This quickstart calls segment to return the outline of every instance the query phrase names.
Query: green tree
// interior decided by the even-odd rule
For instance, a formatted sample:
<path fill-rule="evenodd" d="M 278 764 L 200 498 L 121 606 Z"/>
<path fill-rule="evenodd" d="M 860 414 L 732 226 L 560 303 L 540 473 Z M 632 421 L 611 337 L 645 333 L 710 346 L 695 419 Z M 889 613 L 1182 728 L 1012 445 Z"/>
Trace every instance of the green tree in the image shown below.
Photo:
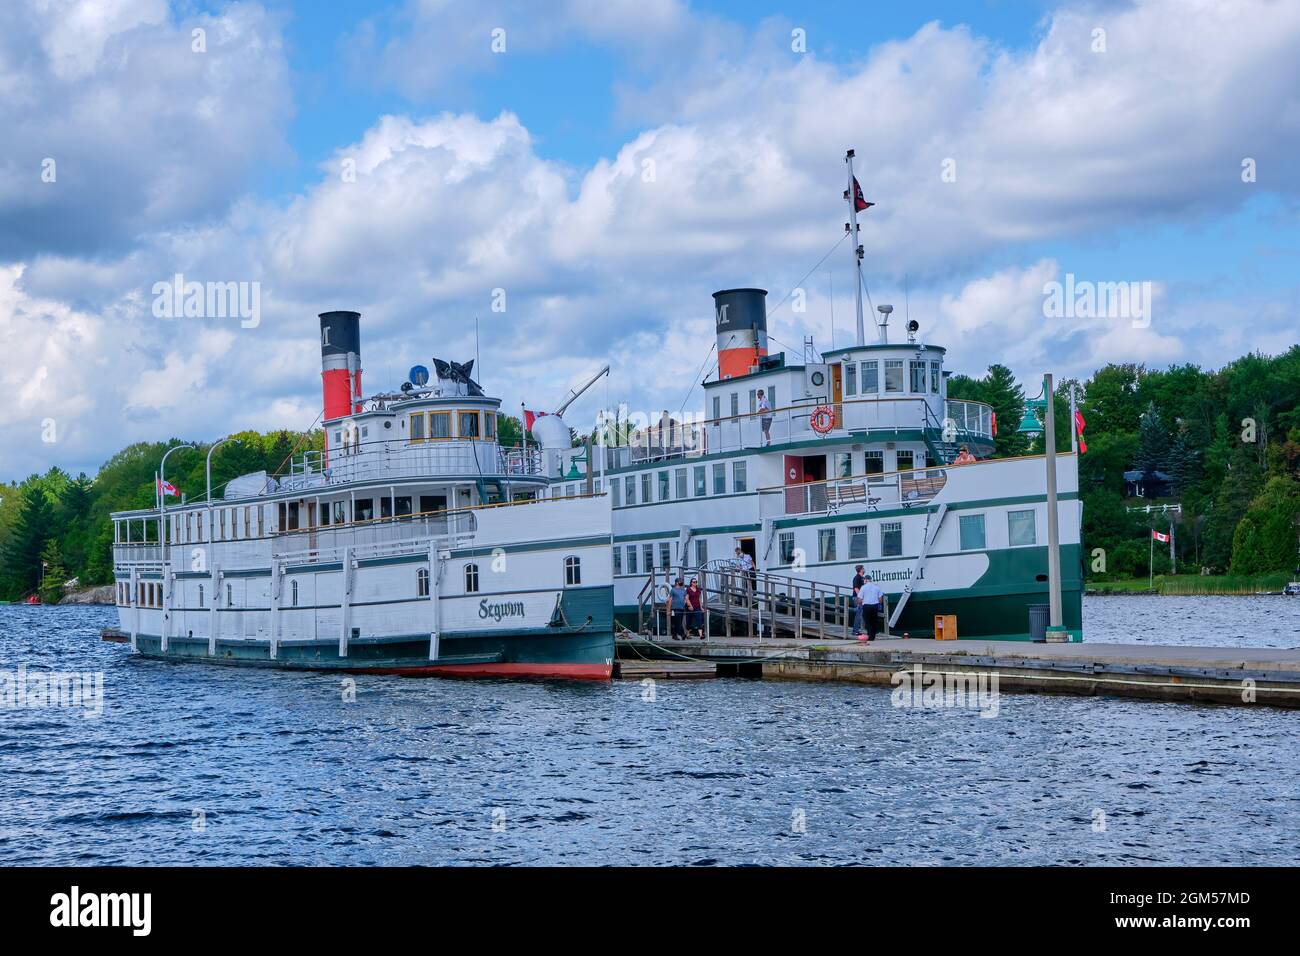
<path fill-rule="evenodd" d="M 68 577 L 61 549 L 57 540 L 51 539 L 46 544 L 41 555 L 43 570 L 39 592 L 42 603 L 55 604 L 64 596 L 64 584 Z"/>
<path fill-rule="evenodd" d="M 1269 480 L 1262 491 L 1252 502 L 1235 529 L 1232 544 L 1231 573 L 1249 575 L 1293 569 L 1297 564 L 1298 530 L 1300 526 L 1300 483 L 1290 477 L 1280 476 Z"/>
<path fill-rule="evenodd" d="M 40 580 L 41 556 L 50 537 L 54 519 L 53 508 L 39 480 L 32 478 L 22 486 L 19 512 L 6 542 L 2 560 L 3 580 L 2 586 L 5 599 L 16 600 L 35 591 Z"/>

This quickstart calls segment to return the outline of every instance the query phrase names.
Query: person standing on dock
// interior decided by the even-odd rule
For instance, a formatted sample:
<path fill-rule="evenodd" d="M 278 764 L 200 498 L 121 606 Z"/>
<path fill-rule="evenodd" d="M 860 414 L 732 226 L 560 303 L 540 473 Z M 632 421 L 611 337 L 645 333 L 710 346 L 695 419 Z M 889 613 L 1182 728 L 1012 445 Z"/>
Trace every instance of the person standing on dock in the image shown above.
<path fill-rule="evenodd" d="M 686 599 L 688 608 L 687 621 L 686 625 L 688 636 L 693 634 L 703 640 L 705 636 L 704 632 L 703 593 L 696 578 L 692 578 L 686 592 Z"/>
<path fill-rule="evenodd" d="M 679 577 L 675 581 L 670 591 L 671 629 L 672 640 L 686 640 L 684 625 L 687 606 L 686 597 L 687 592 L 683 580 Z"/>
<path fill-rule="evenodd" d="M 760 416 L 760 422 L 765 446 L 770 446 L 771 442 L 770 431 L 773 419 L 771 404 L 767 398 L 763 389 L 758 389 L 757 394 L 757 410 Z"/>
<path fill-rule="evenodd" d="M 852 600 L 854 608 L 853 633 L 855 637 L 859 637 L 863 630 L 863 610 L 861 589 L 865 582 L 864 571 L 864 566 L 860 564 L 854 568 L 855 573 L 852 582 Z"/>
<path fill-rule="evenodd" d="M 883 605 L 883 591 L 873 582 L 870 574 L 866 574 L 864 583 L 859 592 L 861 600 L 863 614 L 867 627 L 868 641 L 874 641 L 880 629 L 879 615 Z"/>

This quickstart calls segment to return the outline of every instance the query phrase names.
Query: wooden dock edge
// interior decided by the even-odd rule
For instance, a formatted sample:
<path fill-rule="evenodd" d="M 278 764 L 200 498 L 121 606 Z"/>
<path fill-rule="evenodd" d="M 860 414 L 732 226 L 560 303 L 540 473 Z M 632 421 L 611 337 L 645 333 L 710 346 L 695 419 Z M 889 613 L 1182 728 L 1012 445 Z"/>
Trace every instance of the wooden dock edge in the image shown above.
<path fill-rule="evenodd" d="M 997 674 L 998 690 L 1084 696 L 1110 696 L 1171 702 L 1300 708 L 1300 671 L 1282 668 L 1252 670 L 1111 661 L 1014 657 L 863 650 L 858 647 L 797 646 L 772 644 L 740 646 L 721 644 L 666 649 L 685 658 L 715 663 L 720 676 L 734 675 L 776 680 L 847 682 L 884 687 L 897 687 L 895 675 L 919 666 L 924 674 L 983 675 Z M 636 641 L 638 654 L 650 656 L 659 650 L 653 643 Z M 620 649 L 634 642 L 619 641 Z"/>

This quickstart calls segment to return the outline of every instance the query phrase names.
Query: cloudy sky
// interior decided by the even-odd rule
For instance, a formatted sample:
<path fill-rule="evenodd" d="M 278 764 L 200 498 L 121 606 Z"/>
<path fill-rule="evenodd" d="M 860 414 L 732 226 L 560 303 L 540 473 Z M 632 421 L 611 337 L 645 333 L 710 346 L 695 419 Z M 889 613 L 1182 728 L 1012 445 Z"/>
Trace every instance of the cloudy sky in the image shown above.
<path fill-rule="evenodd" d="M 766 287 L 774 304 L 802 281 L 804 312 L 782 304 L 768 320 L 778 347 L 847 345 L 853 333 L 850 258 L 842 236 L 844 150 L 852 146 L 871 209 L 861 230 L 871 301 L 907 305 L 929 342 L 948 346 L 950 368 L 974 374 L 1001 361 L 1027 381 L 1046 371 L 1079 376 L 1108 361 L 1218 365 L 1248 351 L 1279 352 L 1296 341 L 1300 300 L 1300 5 L 1292 0 L 1139 0 L 1132 2 L 793 3 L 660 0 L 382 0 L 324 3 L 137 0 L 9 0 L 0 7 L 0 346 L 0 481 L 55 465 L 89 472 L 130 441 L 311 425 L 320 411 L 318 311 L 360 310 L 367 387 L 396 387 L 412 363 L 474 357 L 477 316 L 483 384 L 509 406 L 552 407 L 569 386 L 608 360 L 614 374 L 568 415 L 581 425 L 606 401 L 641 409 L 700 407 L 701 389 L 689 390 L 713 342 L 710 292 L 743 284 Z M 1151 321 L 1044 316 L 1044 285 L 1071 275 L 1083 282 L 1150 282 Z M 187 281 L 259 283 L 258 324 L 221 317 L 158 317 L 154 285 L 181 273 Z"/>

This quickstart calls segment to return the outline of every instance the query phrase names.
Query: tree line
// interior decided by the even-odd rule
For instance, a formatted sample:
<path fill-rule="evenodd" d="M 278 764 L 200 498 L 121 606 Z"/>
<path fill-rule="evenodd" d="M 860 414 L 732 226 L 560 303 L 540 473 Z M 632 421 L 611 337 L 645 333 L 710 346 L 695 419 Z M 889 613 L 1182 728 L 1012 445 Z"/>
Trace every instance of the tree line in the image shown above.
<path fill-rule="evenodd" d="M 1145 575 L 1151 529 L 1173 533 L 1178 569 L 1250 575 L 1291 570 L 1296 564 L 1300 518 L 1300 344 L 1280 356 L 1246 355 L 1213 372 L 1188 364 L 1159 370 L 1132 363 L 1107 365 L 1085 381 L 1063 380 L 1055 388 L 1057 450 L 1070 448 L 1069 395 L 1073 385 L 1086 425 L 1087 452 L 1078 460 L 1086 574 L 1095 580 Z M 0 599 L 18 600 L 44 586 L 45 598 L 56 599 L 69 578 L 87 586 L 112 583 L 112 512 L 155 507 L 154 475 L 163 454 L 182 440 L 133 444 L 114 455 L 92 478 L 55 469 L 0 487 Z M 993 364 L 982 378 L 953 375 L 948 382 L 949 398 L 982 401 L 992 406 L 998 422 L 995 457 L 1042 453 L 1044 440 L 1018 431 L 1026 406 L 1026 391 L 1007 367 Z M 323 433 L 244 431 L 215 451 L 212 460 L 214 497 L 229 479 L 252 472 L 285 473 L 291 457 L 322 449 Z M 191 501 L 204 499 L 207 445 L 195 442 L 197 450 L 179 450 L 169 457 L 167 479 Z M 501 414 L 498 427 L 503 444 L 517 444 L 522 428 L 517 418 Z M 1156 572 L 1166 573 L 1171 565 L 1167 546 L 1156 549 Z M 1137 508 L 1163 504 L 1179 505 L 1178 514 L 1148 513 Z"/>

